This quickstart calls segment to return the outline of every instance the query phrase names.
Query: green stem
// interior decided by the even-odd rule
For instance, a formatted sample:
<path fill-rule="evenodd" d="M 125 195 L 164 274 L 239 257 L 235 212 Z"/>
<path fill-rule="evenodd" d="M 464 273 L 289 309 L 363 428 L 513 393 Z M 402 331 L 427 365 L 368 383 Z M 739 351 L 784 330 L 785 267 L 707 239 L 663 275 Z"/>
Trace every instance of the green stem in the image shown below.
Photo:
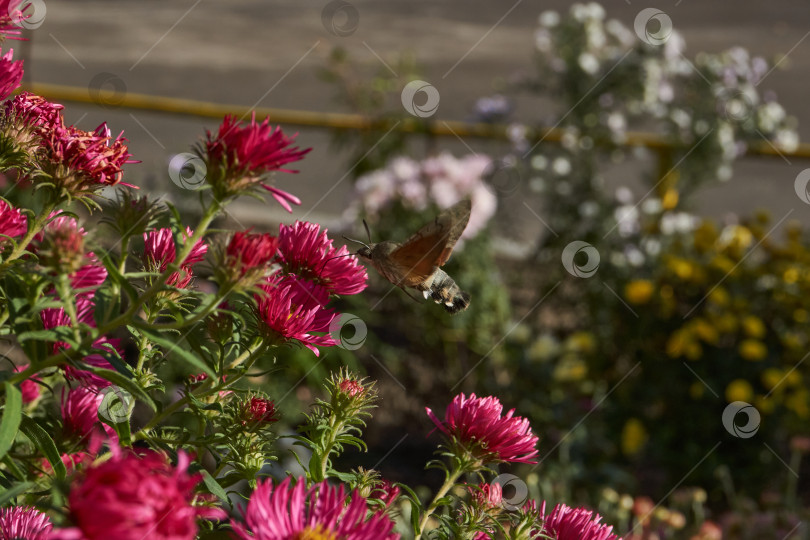
<path fill-rule="evenodd" d="M 439 502 L 450 490 L 464 471 L 464 469 L 460 467 L 451 471 L 443 484 L 437 492 L 432 501 L 424 513 L 419 523 L 418 530 L 416 531 L 414 540 L 418 540 L 420 539 L 429 520 L 439 506 Z"/>
<path fill-rule="evenodd" d="M 53 203 L 46 203 L 37 218 L 30 222 L 29 230 L 17 244 L 13 250 L 4 261 L 0 265 L 0 273 L 10 267 L 10 263 L 22 256 L 25 252 L 28 246 L 33 239 L 45 226 L 51 214 L 59 204 Z"/>
<path fill-rule="evenodd" d="M 256 346 L 255 350 L 248 349 L 229 365 L 229 369 L 245 362 L 246 366 L 242 373 L 238 374 L 231 378 L 225 383 L 217 384 L 211 381 L 211 386 L 204 384 L 184 397 L 166 407 L 164 410 L 155 416 L 145 425 L 140 429 L 136 437 L 141 433 L 149 431 L 154 428 L 164 420 L 190 403 L 192 397 L 200 399 L 231 386 L 243 377 L 252 364 L 264 351 L 266 347 L 263 343 L 259 342 Z"/>

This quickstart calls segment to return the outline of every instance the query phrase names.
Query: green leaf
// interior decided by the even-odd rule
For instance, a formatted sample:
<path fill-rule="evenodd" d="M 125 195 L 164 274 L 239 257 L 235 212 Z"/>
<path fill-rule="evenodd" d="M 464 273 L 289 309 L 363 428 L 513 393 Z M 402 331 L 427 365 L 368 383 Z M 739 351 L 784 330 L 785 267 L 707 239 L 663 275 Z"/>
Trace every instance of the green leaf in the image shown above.
<path fill-rule="evenodd" d="M 17 497 L 17 496 L 26 492 L 36 485 L 32 482 L 23 482 L 12 487 L 4 491 L 0 492 L 0 506 L 4 506 L 8 502 Z"/>
<path fill-rule="evenodd" d="M 129 377 L 116 371 L 90 366 L 83 366 L 82 369 L 90 372 L 122 388 L 148 405 L 153 411 L 157 411 L 156 405 L 151 397 Z"/>
<path fill-rule="evenodd" d="M 202 475 L 204 484 L 209 491 L 216 496 L 222 501 L 231 504 L 230 500 L 227 495 L 227 494 L 220 484 L 211 475 L 208 471 L 204 469 L 200 469 L 199 471 Z"/>
<path fill-rule="evenodd" d="M 101 260 L 107 270 L 109 278 L 121 287 L 131 301 L 134 301 L 138 296 L 137 292 L 126 277 L 121 274 L 117 266 L 111 258 L 108 252 L 101 255 Z"/>
<path fill-rule="evenodd" d="M 139 326 L 138 330 L 150 339 L 154 343 L 166 349 L 166 355 L 175 354 L 192 366 L 203 371 L 211 378 L 216 378 L 215 372 L 201 359 L 189 351 L 180 346 L 180 343 L 173 342 L 154 331 Z M 130 327 L 130 332 L 135 330 Z"/>
<path fill-rule="evenodd" d="M 6 382 L 4 383 L 6 399 L 2 417 L 0 421 L 0 459 L 4 456 L 11 447 L 17 434 L 21 419 L 22 413 L 22 396 L 20 390 L 10 383 Z"/>
<path fill-rule="evenodd" d="M 57 478 L 61 480 L 66 477 L 67 471 L 56 445 L 50 435 L 30 417 L 23 414 L 20 429 L 43 454 L 51 465 Z"/>

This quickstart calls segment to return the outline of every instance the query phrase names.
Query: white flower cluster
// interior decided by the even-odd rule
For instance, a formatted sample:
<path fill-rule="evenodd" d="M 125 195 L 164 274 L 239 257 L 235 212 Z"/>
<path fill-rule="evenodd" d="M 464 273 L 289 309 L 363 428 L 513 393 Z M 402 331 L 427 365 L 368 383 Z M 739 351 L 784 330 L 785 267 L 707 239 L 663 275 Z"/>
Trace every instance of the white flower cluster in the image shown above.
<path fill-rule="evenodd" d="M 386 168 L 374 171 L 359 178 L 356 183 L 351 205 L 343 217 L 354 222 L 361 211 L 368 217 L 377 218 L 394 202 L 398 201 L 407 208 L 416 211 L 424 211 L 431 202 L 444 209 L 465 198 L 472 199 L 472 211 L 469 223 L 461 238 L 472 238 L 482 230 L 493 216 L 497 207 L 497 198 L 485 181 L 485 177 L 493 168 L 493 161 L 488 156 L 473 154 L 457 158 L 446 151 L 436 156 L 419 161 L 406 157 L 393 158 Z"/>

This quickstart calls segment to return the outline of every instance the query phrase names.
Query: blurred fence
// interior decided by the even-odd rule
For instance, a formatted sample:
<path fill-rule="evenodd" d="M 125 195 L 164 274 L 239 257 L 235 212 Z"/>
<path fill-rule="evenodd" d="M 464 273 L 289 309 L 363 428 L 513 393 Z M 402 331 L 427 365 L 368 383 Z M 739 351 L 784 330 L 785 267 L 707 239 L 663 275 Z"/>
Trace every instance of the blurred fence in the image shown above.
<path fill-rule="evenodd" d="M 500 124 L 474 123 L 448 120 L 412 119 L 380 121 L 356 114 L 320 112 L 214 103 L 178 98 L 131 93 L 121 93 L 98 91 L 94 96 L 88 88 L 49 84 L 34 83 L 23 85 L 22 89 L 58 102 L 64 101 L 100 105 L 124 109 L 141 110 L 166 114 L 220 119 L 229 113 L 243 118 L 254 112 L 260 117 L 268 116 L 273 123 L 313 128 L 367 130 L 390 129 L 433 136 L 444 136 L 508 140 L 508 125 Z M 662 136 L 653 133 L 637 132 L 628 132 L 620 147 L 645 147 L 658 155 L 658 170 L 665 174 L 671 169 L 674 146 Z M 794 151 L 781 151 L 766 140 L 748 146 L 746 155 L 755 157 L 810 160 L 810 143 L 800 143 Z M 532 129 L 526 134 L 529 140 L 553 143 L 562 141 L 565 130 L 557 127 Z"/>

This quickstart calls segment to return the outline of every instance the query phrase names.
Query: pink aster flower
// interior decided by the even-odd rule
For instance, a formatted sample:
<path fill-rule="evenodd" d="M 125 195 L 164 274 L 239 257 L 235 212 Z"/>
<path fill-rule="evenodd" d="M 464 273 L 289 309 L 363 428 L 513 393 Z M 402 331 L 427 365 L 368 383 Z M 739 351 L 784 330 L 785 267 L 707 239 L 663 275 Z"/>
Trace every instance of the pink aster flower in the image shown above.
<path fill-rule="evenodd" d="M 0 199 L 0 235 L 14 238 L 24 235 L 28 230 L 27 217 L 18 209 L 14 208 L 4 200 Z M 1 243 L 4 239 L 0 238 Z"/>
<path fill-rule="evenodd" d="M 336 250 L 327 235 L 327 230 L 320 231 L 320 225 L 313 223 L 296 221 L 294 225 L 280 225 L 279 240 L 279 252 L 282 264 L 286 272 L 295 274 L 302 278 L 310 280 L 328 289 L 330 293 L 342 295 L 358 294 L 367 287 L 367 274 L 364 266 L 358 263 L 357 257 L 350 255 L 345 245 Z"/>
<path fill-rule="evenodd" d="M 33 402 L 39 398 L 41 393 L 40 390 L 40 385 L 36 381 L 40 380 L 36 377 L 32 377 L 25 380 L 20 383 L 20 388 L 22 396 L 22 400 L 25 405 Z M 14 371 L 19 373 L 28 368 L 28 365 L 15 367 Z"/>
<path fill-rule="evenodd" d="M 115 432 L 111 427 L 101 423 L 98 416 L 99 409 L 104 398 L 104 394 L 97 388 L 89 386 L 81 386 L 62 393 L 61 412 L 64 430 L 66 435 L 80 441 L 84 441 L 100 428 L 104 430 L 109 438 L 114 441 L 118 440 Z"/>
<path fill-rule="evenodd" d="M 477 488 L 471 486 L 467 487 L 470 491 L 472 500 L 476 506 L 485 510 L 496 508 L 501 506 L 503 500 L 502 485 L 497 483 L 480 483 Z"/>
<path fill-rule="evenodd" d="M 31 15 L 22 11 L 30 11 L 31 6 L 29 3 L 24 10 L 19 9 L 22 4 L 22 0 L 0 0 L 0 42 L 6 39 L 21 40 L 28 40 L 21 37 L 22 29 L 21 22 Z"/>
<path fill-rule="evenodd" d="M 207 141 L 198 151 L 201 157 L 206 160 L 208 172 L 207 177 L 212 184 L 217 195 L 224 197 L 231 196 L 258 186 L 264 187 L 286 210 L 291 211 L 289 203 L 300 204 L 300 200 L 292 195 L 265 183 L 266 175 L 274 171 L 298 172 L 282 168 L 286 164 L 302 159 L 311 149 L 292 147 L 295 137 L 288 137 L 282 132 L 280 127 L 272 128 L 267 117 L 262 123 L 257 123 L 254 114 L 249 123 L 243 124 L 234 116 L 226 116 L 223 121 L 216 136 L 207 131 Z"/>
<path fill-rule="evenodd" d="M 113 354 L 113 349 L 121 357 L 120 340 L 116 338 L 101 337 L 93 343 L 93 348 L 102 352 L 84 357 L 81 361 L 86 365 L 108 369 L 112 369 L 111 365 L 101 353 Z M 90 372 L 69 364 L 64 366 L 66 376 L 68 380 L 77 380 L 86 385 L 98 387 L 108 387 L 111 383 Z M 46 308 L 39 313 L 44 329 L 48 330 L 61 326 L 71 326 L 72 322 L 69 316 L 63 308 Z M 85 296 L 77 296 L 76 301 L 76 309 L 78 322 L 95 327 L 94 314 L 95 304 Z M 68 344 L 61 342 L 57 342 L 52 345 L 51 353 L 54 354 L 60 350 L 69 348 Z"/>
<path fill-rule="evenodd" d="M 241 276 L 254 269 L 259 269 L 267 267 L 275 257 L 278 246 L 278 238 L 268 234 L 253 234 L 248 231 L 238 231 L 232 236 L 226 248 L 226 265 L 236 273 Z"/>
<path fill-rule="evenodd" d="M 145 538 L 160 540 L 192 540 L 197 536 L 197 517 L 219 519 L 225 517 L 225 513 L 217 509 L 194 506 L 194 488 L 201 480 L 201 475 L 188 475 L 189 456 L 179 451 L 177 466 L 172 466 L 163 454 L 151 451 L 141 456 L 127 451 L 99 465 L 86 468 L 80 478 L 73 485 L 68 498 L 69 515 L 76 527 L 56 532 L 54 537 L 60 539 L 100 540 L 114 538 L 120 540 L 141 540 Z"/>
<path fill-rule="evenodd" d="M 502 416 L 503 406 L 496 397 L 477 398 L 473 393 L 467 398 L 463 393 L 456 396 L 446 409 L 444 421 L 439 420 L 430 408 L 426 408 L 427 414 L 437 427 L 449 438 L 453 446 L 466 451 L 474 457 L 485 462 L 504 462 L 537 463 L 530 460 L 537 455 L 536 445 L 539 438 L 532 433 L 528 420 L 521 417 L 514 417 L 514 408 Z"/>
<path fill-rule="evenodd" d="M 42 169 L 52 178 L 57 187 L 74 196 L 85 196 L 103 187 L 120 184 L 123 176 L 123 165 L 137 162 L 132 159 L 122 134 L 112 140 L 111 133 L 106 124 L 102 124 L 92 132 L 85 131 L 73 126 L 64 126 L 60 122 L 52 127 L 43 137 L 43 147 L 46 155 L 41 162 Z M 130 187 L 136 186 L 121 183 Z"/>
<path fill-rule="evenodd" d="M 61 460 L 65 466 L 68 474 L 72 474 L 84 468 L 95 460 L 94 454 L 100 448 L 91 448 L 91 452 L 82 451 L 68 454 L 68 453 L 61 454 Z M 52 474 L 53 470 L 50 463 L 43 457 L 41 466 L 46 474 Z M 89 447 L 99 444 L 91 440 Z"/>
<path fill-rule="evenodd" d="M 144 258 L 148 265 L 163 272 L 169 264 L 175 262 L 176 256 L 175 242 L 171 228 L 163 228 L 148 232 L 143 235 L 145 245 Z M 198 262 L 202 261 L 208 249 L 208 247 L 201 238 L 195 244 L 182 264 L 183 267 L 189 268 Z M 185 241 L 193 236 L 193 232 L 190 228 L 186 228 L 183 240 Z"/>
<path fill-rule="evenodd" d="M 87 257 L 92 262 L 81 267 L 74 273 L 70 275 L 71 284 L 76 291 L 76 294 L 80 296 L 92 296 L 97 288 L 106 280 L 108 273 L 105 267 L 97 262 L 94 254 L 90 252 Z"/>
<path fill-rule="evenodd" d="M 21 84 L 23 73 L 23 60 L 13 61 L 13 49 L 10 49 L 7 53 L 0 58 L 0 100 L 5 99 L 13 93 Z"/>
<path fill-rule="evenodd" d="M 0 509 L 0 538 L 7 539 L 38 540 L 47 540 L 53 527 L 48 516 L 32 506 L 19 506 Z"/>
<path fill-rule="evenodd" d="M 52 103 L 40 96 L 27 92 L 22 92 L 5 102 L 5 116 L 14 118 L 19 122 L 21 126 L 41 128 L 47 130 L 61 124 L 61 112 L 64 107 L 60 104 Z"/>
<path fill-rule="evenodd" d="M 617 535 L 612 533 L 612 527 L 600 522 L 602 517 L 594 512 L 584 508 L 571 508 L 564 504 L 558 504 L 544 519 L 543 529 L 542 533 L 557 540 L 622 540 Z M 540 510 L 540 515 L 545 514 L 545 501 Z"/>
<path fill-rule="evenodd" d="M 289 477 L 276 486 L 271 479 L 259 483 L 252 495 L 244 513 L 244 524 L 234 524 L 233 528 L 238 538 L 246 540 L 278 540 L 296 538 L 337 538 L 353 540 L 396 540 L 400 536 L 392 532 L 394 522 L 382 513 L 373 513 L 368 519 L 368 502 L 355 491 L 348 501 L 343 486 L 331 486 L 326 482 L 320 482 L 307 489 L 304 481 L 299 481 L 293 486 Z"/>
<path fill-rule="evenodd" d="M 335 315 L 334 311 L 325 308 L 329 298 L 327 290 L 320 286 L 293 276 L 273 277 L 267 279 L 267 284 L 260 287 L 264 293 L 257 296 L 258 314 L 264 326 L 264 330 L 268 337 L 285 343 L 295 339 L 319 356 L 319 352 L 316 346 L 332 346 L 336 343 L 329 334 L 329 326 Z"/>

